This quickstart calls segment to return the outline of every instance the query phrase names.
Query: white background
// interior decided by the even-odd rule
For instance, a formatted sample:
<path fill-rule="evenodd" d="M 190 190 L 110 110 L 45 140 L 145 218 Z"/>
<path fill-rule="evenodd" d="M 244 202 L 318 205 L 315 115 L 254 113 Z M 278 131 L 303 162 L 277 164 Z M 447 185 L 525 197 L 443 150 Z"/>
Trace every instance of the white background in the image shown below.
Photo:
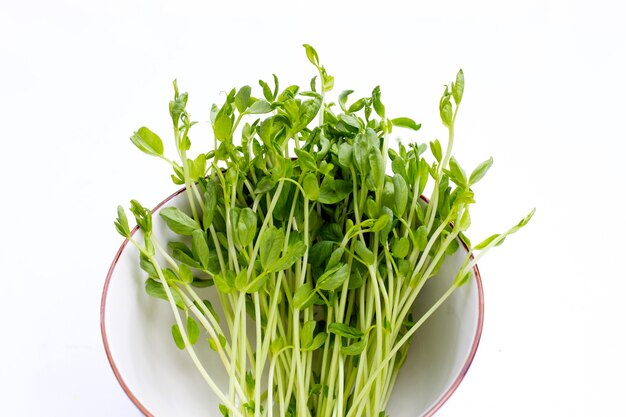
<path fill-rule="evenodd" d="M 168 138 L 170 124 L 167 106 L 174 77 L 190 95 L 189 111 L 200 123 L 193 138 L 198 145 L 212 143 L 208 121 L 210 104 L 224 99 L 219 92 L 277 74 L 284 83 L 306 83 L 313 73 L 300 44 L 315 44 L 323 63 L 335 77 L 335 93 L 351 87 L 364 96 L 380 83 L 388 114 L 413 117 L 425 126 L 418 134 L 404 138 L 426 141 L 445 136 L 436 108 L 443 84 L 452 80 L 460 66 L 466 73 L 466 92 L 457 122 L 456 157 L 468 168 L 493 155 L 496 164 L 478 187 L 471 234 L 475 240 L 506 228 L 535 206 L 538 211 L 531 224 L 480 263 L 486 298 L 484 333 L 476 358 L 463 383 L 438 416 L 626 416 L 623 394 L 626 370 L 624 330 L 626 281 L 624 269 L 624 143 L 626 51 L 625 7 L 618 1 L 537 1 L 382 2 L 356 1 L 279 2 L 107 1 L 0 1 L 0 177 L 2 182 L 0 252 L 0 414 L 7 416 L 139 416 L 138 412 L 121 390 L 106 360 L 99 331 L 99 302 L 106 272 L 121 241 L 112 225 L 116 206 L 134 197 L 151 207 L 174 190 L 166 166 L 137 152 L 127 138 L 142 124 Z"/>

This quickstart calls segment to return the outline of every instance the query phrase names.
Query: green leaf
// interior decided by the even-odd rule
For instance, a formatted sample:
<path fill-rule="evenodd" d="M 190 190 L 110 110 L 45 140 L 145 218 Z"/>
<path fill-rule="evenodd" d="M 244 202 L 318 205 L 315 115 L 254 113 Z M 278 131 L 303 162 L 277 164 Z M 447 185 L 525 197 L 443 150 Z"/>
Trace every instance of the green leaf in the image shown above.
<path fill-rule="evenodd" d="M 146 272 L 147 272 L 150 277 L 158 277 L 158 274 L 156 269 L 150 259 L 143 254 L 140 254 L 140 268 Z"/>
<path fill-rule="evenodd" d="M 182 150 L 186 151 L 190 149 L 191 143 L 189 138 L 188 135 L 184 134 L 180 139 L 177 145 L 180 150 Z"/>
<path fill-rule="evenodd" d="M 478 250 L 484 249 L 486 247 L 491 243 L 497 238 L 501 235 L 499 234 L 494 234 L 485 239 L 481 242 L 475 245 L 473 249 Z"/>
<path fill-rule="evenodd" d="M 171 178 L 174 183 L 178 185 L 181 185 L 185 183 L 184 175 L 183 170 L 176 162 L 173 162 L 173 167 L 174 174 L 171 174 Z"/>
<path fill-rule="evenodd" d="M 320 148 L 315 154 L 315 158 L 318 162 L 327 154 L 330 149 L 330 141 L 322 134 L 320 134 L 320 138 L 319 143 Z M 320 164 L 320 171 L 325 175 L 329 175 L 329 169 L 333 168 L 333 163 L 326 163 L 326 161 L 322 161 Z"/>
<path fill-rule="evenodd" d="M 351 338 L 360 338 L 364 336 L 364 333 L 358 329 L 342 323 L 336 322 L 332 322 L 328 327 L 329 332 L 342 337 L 350 339 Z"/>
<path fill-rule="evenodd" d="M 356 117 L 349 115 L 341 114 L 339 117 L 342 123 L 342 125 L 345 129 L 344 131 L 355 133 L 359 132 L 361 128 L 359 121 Z"/>
<path fill-rule="evenodd" d="M 316 335 L 310 345 L 306 348 L 300 350 L 307 351 L 314 351 L 320 348 L 325 342 L 327 338 L 327 333 L 323 332 L 321 332 Z"/>
<path fill-rule="evenodd" d="M 501 245 L 506 237 L 516 232 L 527 224 L 532 218 L 535 212 L 534 207 L 533 210 L 517 224 L 505 233 L 492 235 L 473 247 L 473 249 L 478 250 L 484 249 L 491 245 L 495 239 L 500 239 L 495 246 Z"/>
<path fill-rule="evenodd" d="M 349 265 L 340 263 L 327 271 L 317 280 L 316 287 L 321 290 L 332 291 L 338 288 L 349 278 L 350 270 Z"/>
<path fill-rule="evenodd" d="M 226 141 L 231 138 L 233 123 L 233 119 L 225 110 L 223 107 L 218 113 L 214 122 L 213 127 L 214 134 L 216 139 L 220 141 Z"/>
<path fill-rule="evenodd" d="M 320 190 L 317 178 L 315 174 L 310 172 L 304 176 L 303 181 L 303 187 L 305 195 L 308 199 L 313 201 L 317 200 L 320 194 Z"/>
<path fill-rule="evenodd" d="M 270 351 L 274 354 L 276 354 L 284 347 L 285 343 L 284 339 L 283 339 L 279 337 L 273 340 L 270 345 Z"/>
<path fill-rule="evenodd" d="M 391 219 L 388 214 L 384 213 L 380 215 L 380 216 L 376 221 L 370 230 L 372 231 L 370 232 L 379 232 L 386 228 L 389 223 Z"/>
<path fill-rule="evenodd" d="M 352 344 L 347 346 L 341 347 L 341 352 L 342 354 L 347 356 L 360 355 L 363 351 L 365 348 L 367 344 L 367 336 L 362 339 Z"/>
<path fill-rule="evenodd" d="M 303 44 L 304 48 L 305 48 L 307 57 L 311 63 L 317 67 L 319 67 L 319 59 L 318 55 L 316 51 L 312 46 L 307 44 Z"/>
<path fill-rule="evenodd" d="M 294 98 L 299 90 L 300 87 L 296 85 L 291 85 L 287 87 L 286 87 L 277 98 L 276 101 L 283 103 L 284 103 L 289 100 Z"/>
<path fill-rule="evenodd" d="M 195 259 L 199 261 L 205 271 L 208 269 L 209 261 L 209 249 L 206 238 L 206 235 L 204 231 L 197 229 L 192 232 L 192 251 Z"/>
<path fill-rule="evenodd" d="M 251 244 L 256 234 L 257 228 L 257 218 L 255 212 L 247 207 L 242 209 L 238 217 L 237 225 L 237 229 L 238 239 L 241 246 L 246 246 Z"/>
<path fill-rule="evenodd" d="M 314 157 L 309 153 L 303 150 L 299 149 L 294 149 L 296 155 L 297 155 L 300 166 L 304 171 L 310 171 L 317 172 L 317 165 Z"/>
<path fill-rule="evenodd" d="M 256 184 L 255 193 L 260 194 L 268 192 L 273 189 L 276 184 L 276 181 L 270 177 L 262 177 L 264 178 L 260 179 L 258 183 Z"/>
<path fill-rule="evenodd" d="M 447 247 L 445 251 L 446 255 L 450 256 L 454 254 L 458 250 L 459 246 L 459 240 L 457 239 L 453 239 Z"/>
<path fill-rule="evenodd" d="M 154 156 L 162 156 L 164 150 L 162 141 L 159 136 L 147 128 L 142 126 L 138 131 L 133 134 L 130 139 L 135 146 L 145 153 Z"/>
<path fill-rule="evenodd" d="M 284 244 L 285 237 L 284 230 L 271 226 L 263 232 L 260 238 L 261 240 L 259 249 L 261 265 L 266 271 L 273 264 L 277 262 L 279 258 Z"/>
<path fill-rule="evenodd" d="M 408 260 L 404 259 L 399 259 L 395 262 L 397 262 L 398 268 L 398 275 L 402 277 L 409 277 L 412 271 L 411 270 L 411 264 Z"/>
<path fill-rule="evenodd" d="M 246 289 L 248 282 L 247 271 L 245 268 L 240 270 L 240 271 L 236 276 L 234 283 L 235 288 L 239 291 L 243 291 Z M 252 291 L 250 292 L 254 292 L 256 291 Z"/>
<path fill-rule="evenodd" d="M 275 100 L 278 94 L 279 86 L 279 81 L 277 76 L 275 75 L 277 74 L 272 74 L 275 86 L 274 85 L 274 90 L 272 95 L 271 100 L 268 99 L 268 101 L 273 101 Z"/>
<path fill-rule="evenodd" d="M 148 234 L 152 233 L 152 214 L 150 210 L 144 207 L 136 200 L 131 200 L 130 210 L 133 214 L 135 218 L 137 224 L 141 230 Z"/>
<path fill-rule="evenodd" d="M 464 74 L 462 69 L 460 69 L 457 74 L 456 78 L 456 82 L 452 84 L 452 94 L 456 104 L 460 104 L 461 101 L 463 96 L 464 88 Z"/>
<path fill-rule="evenodd" d="M 199 336 L 200 332 L 199 327 L 196 321 L 190 316 L 188 316 L 187 319 L 187 332 L 189 341 L 191 345 L 193 345 L 197 343 Z"/>
<path fill-rule="evenodd" d="M 470 271 L 469 270 L 466 274 L 461 277 L 462 276 L 457 276 L 455 280 L 455 285 L 458 287 L 460 287 L 465 284 L 470 280 L 472 276 L 472 272 Z"/>
<path fill-rule="evenodd" d="M 267 101 L 273 101 L 274 97 L 270 88 L 266 82 L 262 80 L 258 80 L 259 84 L 262 88 L 263 94 Z"/>
<path fill-rule="evenodd" d="M 268 270 L 274 272 L 288 269 L 306 253 L 307 247 L 302 241 L 297 241 L 289 244 L 287 250 L 280 259 L 269 266 Z"/>
<path fill-rule="evenodd" d="M 402 218 L 406 208 L 408 199 L 408 187 L 405 180 L 403 176 L 397 174 L 393 176 L 394 192 L 394 205 L 393 209 L 394 213 L 397 217 Z"/>
<path fill-rule="evenodd" d="M 380 86 L 376 86 L 378 87 L 375 87 L 372 93 L 372 102 L 374 109 L 378 115 L 379 117 L 384 118 L 385 116 L 385 108 L 381 101 L 381 97 Z"/>
<path fill-rule="evenodd" d="M 257 276 L 252 276 L 250 280 L 242 290 L 249 294 L 252 294 L 261 290 L 266 284 L 270 277 L 270 274 L 261 274 Z M 255 316 L 252 313 L 251 316 Z M 281 296 L 282 298 L 282 293 Z"/>
<path fill-rule="evenodd" d="M 201 264 L 194 259 L 193 251 L 188 248 L 184 243 L 180 242 L 169 242 L 168 246 L 172 252 L 172 257 L 177 260 L 190 266 L 196 268 L 202 268 Z"/>
<path fill-rule="evenodd" d="M 178 324 L 174 324 L 171 329 L 171 331 L 174 341 L 176 345 L 180 350 L 184 350 L 185 348 L 185 344 L 181 334 L 180 328 L 179 328 Z"/>
<path fill-rule="evenodd" d="M 299 112 L 297 117 L 297 121 L 293 127 L 293 131 L 297 132 L 307 127 L 310 122 L 315 118 L 319 111 L 321 106 L 321 101 L 320 97 L 315 99 L 309 100 L 302 102 L 299 108 Z"/>
<path fill-rule="evenodd" d="M 220 273 L 214 275 L 213 278 L 216 286 L 219 291 L 225 294 L 231 293 L 234 288 L 235 290 L 235 281 L 236 277 L 235 272 L 231 270 L 227 270 L 224 274 Z"/>
<path fill-rule="evenodd" d="M 359 268 L 353 268 L 352 272 L 351 272 L 348 285 L 348 289 L 351 290 L 360 288 L 363 286 L 364 280 L 361 274 L 358 269 Z"/>
<path fill-rule="evenodd" d="M 272 105 L 267 101 L 263 100 L 257 100 L 248 108 L 247 113 L 250 114 L 265 114 L 271 112 L 273 109 Z"/>
<path fill-rule="evenodd" d="M 317 201 L 323 204 L 336 204 L 342 200 L 351 193 L 352 189 L 352 185 L 348 181 L 342 180 L 325 180 L 320 188 L 320 192 L 319 197 Z"/>
<path fill-rule="evenodd" d="M 302 347 L 306 348 L 312 345 L 314 332 L 317 324 L 315 320 L 309 320 L 304 323 L 300 331 L 300 342 Z"/>
<path fill-rule="evenodd" d="M 362 98 L 354 102 L 348 109 L 348 113 L 354 113 L 362 109 L 366 104 L 368 99 Z"/>
<path fill-rule="evenodd" d="M 436 141 L 431 141 L 430 144 L 430 148 L 433 155 L 438 162 L 441 162 L 442 156 L 442 150 L 441 145 L 438 139 L 434 140 Z"/>
<path fill-rule="evenodd" d="M 469 227 L 471 224 L 471 220 L 469 212 L 470 211 L 466 208 L 463 213 L 459 222 L 458 228 L 459 226 L 460 231 L 466 231 Z"/>
<path fill-rule="evenodd" d="M 196 277 L 194 277 L 192 283 L 190 284 L 194 287 L 199 288 L 205 288 L 210 287 L 214 285 L 214 280 L 212 279 L 203 279 Z"/>
<path fill-rule="evenodd" d="M 162 269 L 163 275 L 167 283 L 170 285 L 181 282 L 181 280 L 178 275 L 178 274 L 173 271 L 172 269 L 168 268 L 164 269 Z M 170 289 L 175 290 L 176 287 L 172 286 Z"/>
<path fill-rule="evenodd" d="M 302 310 L 307 308 L 312 305 L 316 300 L 318 298 L 317 295 L 313 289 L 311 284 L 308 282 L 298 288 L 294 294 L 293 299 L 293 308 Z"/>
<path fill-rule="evenodd" d="M 152 297 L 168 301 L 167 294 L 163 286 L 160 281 L 155 280 L 151 278 L 148 278 L 145 283 L 145 290 L 148 295 Z M 186 309 L 183 301 L 178 292 L 172 290 L 172 296 L 178 308 L 182 310 Z"/>
<path fill-rule="evenodd" d="M 428 241 L 428 235 L 427 230 L 425 225 L 423 225 L 417 228 L 414 233 L 416 245 L 419 250 L 422 251 L 426 248 Z"/>
<path fill-rule="evenodd" d="M 442 99 L 440 106 L 440 116 L 442 121 L 445 126 L 451 126 L 452 122 L 452 105 L 448 96 L 446 96 L 446 97 Z"/>
<path fill-rule="evenodd" d="M 344 112 L 347 112 L 345 105 L 346 105 L 347 99 L 350 94 L 353 93 L 353 90 L 344 90 L 339 94 L 338 98 L 338 102 L 341 108 Z"/>
<path fill-rule="evenodd" d="M 221 322 L 220 321 L 220 317 L 217 314 L 213 306 L 209 300 L 205 299 L 201 301 L 204 305 L 209 311 L 217 323 Z"/>
<path fill-rule="evenodd" d="M 491 156 L 488 160 L 484 161 L 477 166 L 471 174 L 469 181 L 469 187 L 481 180 L 493 164 L 493 159 Z"/>
<path fill-rule="evenodd" d="M 400 118 L 391 119 L 392 124 L 395 126 L 411 129 L 415 131 L 419 130 L 421 128 L 421 124 L 416 123 L 416 122 L 409 118 L 405 117 L 398 117 Z"/>
<path fill-rule="evenodd" d="M 273 146 L 272 142 L 274 138 L 275 131 L 274 124 L 275 119 L 276 121 L 276 116 L 272 116 L 267 118 L 261 122 L 258 129 L 259 135 L 263 143 L 267 146 Z"/>
<path fill-rule="evenodd" d="M 424 159 L 421 159 L 418 170 L 419 174 L 419 186 L 418 193 L 420 196 L 423 192 L 426 186 L 429 177 L 428 166 L 428 165 Z"/>
<path fill-rule="evenodd" d="M 348 169 L 352 166 L 353 150 L 353 146 L 347 143 L 348 142 L 344 142 L 339 145 L 338 150 L 338 159 L 339 165 L 344 168 Z"/>
<path fill-rule="evenodd" d="M 192 181 L 195 181 L 199 179 L 204 177 L 206 170 L 206 156 L 204 153 L 200 153 L 193 161 L 187 160 L 189 167 L 189 174 Z"/>
<path fill-rule="evenodd" d="M 199 224 L 193 219 L 176 207 L 167 207 L 159 211 L 159 214 L 173 232 L 182 235 L 192 235 L 193 231 L 200 229 Z"/>
<path fill-rule="evenodd" d="M 226 347 L 227 341 L 224 335 L 223 334 L 219 334 L 218 337 L 219 342 L 221 347 L 224 348 Z"/>
<path fill-rule="evenodd" d="M 520 221 L 516 227 L 519 228 L 523 227 L 529 223 L 529 222 L 532 218 L 533 217 L 536 210 L 534 207 L 529 214 L 524 218 Z"/>
<path fill-rule="evenodd" d="M 365 212 L 367 216 L 371 219 L 377 219 L 379 216 L 380 210 L 378 205 L 374 200 L 373 198 L 369 197 L 366 201 Z"/>
<path fill-rule="evenodd" d="M 310 85 L 311 91 L 316 92 L 317 92 L 316 86 L 317 74 L 316 76 L 312 77 L 310 81 Z"/>
<path fill-rule="evenodd" d="M 408 255 L 410 246 L 408 238 L 403 237 L 394 241 L 392 249 L 393 256 L 396 258 L 403 259 Z"/>
<path fill-rule="evenodd" d="M 475 203 L 474 196 L 474 192 L 469 188 L 459 186 L 459 187 L 454 190 L 450 195 L 450 201 L 453 205 L 453 207 L 459 207 L 463 204 L 467 204 L 467 205 Z"/>
<path fill-rule="evenodd" d="M 339 247 L 332 251 L 332 252 L 330 256 L 326 265 L 326 270 L 328 270 L 337 265 L 341 260 L 345 251 L 344 247 Z"/>
<path fill-rule="evenodd" d="M 309 251 L 309 255 L 308 260 L 310 264 L 314 267 L 321 267 L 327 260 L 330 256 L 333 250 L 334 242 L 327 240 L 321 240 L 314 244 Z"/>
<path fill-rule="evenodd" d="M 188 94 L 185 92 L 179 94 L 178 86 L 177 85 L 177 80 L 174 80 L 173 83 L 175 93 L 174 100 L 169 102 L 169 109 L 172 120 L 174 125 L 177 126 L 181 115 L 185 112 L 185 109 L 188 98 Z"/>
<path fill-rule="evenodd" d="M 450 169 L 449 172 L 450 178 L 456 185 L 463 186 L 467 185 L 467 178 L 464 170 L 460 166 L 455 158 L 451 157 L 449 161 L 449 165 Z"/>
<path fill-rule="evenodd" d="M 369 161 L 368 156 L 370 148 L 378 148 L 379 142 L 378 136 L 374 130 L 368 127 L 364 133 L 360 133 L 355 137 L 353 145 L 353 157 L 359 172 L 363 175 L 367 175 L 369 172 Z"/>
<path fill-rule="evenodd" d="M 185 264 L 180 264 L 179 267 L 178 275 L 181 281 L 185 283 L 190 284 L 193 282 L 193 278 L 194 278 L 190 268 Z"/>
<path fill-rule="evenodd" d="M 123 207 L 120 205 L 118 205 L 117 210 L 118 216 L 114 223 L 116 229 L 120 235 L 126 238 L 130 238 L 130 230 L 127 217 Z"/>
<path fill-rule="evenodd" d="M 220 109 L 219 108 L 216 104 L 212 104 L 210 111 L 210 120 L 212 124 L 215 122 L 217 115 L 218 114 Z"/>
<path fill-rule="evenodd" d="M 245 377 L 245 385 L 246 393 L 249 398 L 253 396 L 254 388 L 256 384 L 256 382 L 250 371 L 247 371 Z M 251 402 L 243 405 L 245 406 L 243 407 L 250 407 Z M 254 406 L 252 406 L 250 411 L 254 411 Z"/>
<path fill-rule="evenodd" d="M 325 68 L 323 67 L 322 66 L 320 70 L 322 74 L 322 88 L 323 92 L 328 92 L 332 90 L 334 86 L 334 77 L 330 75 L 327 74 Z"/>
<path fill-rule="evenodd" d="M 242 113 L 248 108 L 251 94 L 251 86 L 246 85 L 241 87 L 235 96 L 235 105 L 240 114 Z"/>
<path fill-rule="evenodd" d="M 368 153 L 369 169 L 369 176 L 372 181 L 373 189 L 378 189 L 384 185 L 385 179 L 385 163 L 382 155 L 379 149 L 375 147 L 370 148 Z"/>
<path fill-rule="evenodd" d="M 339 224 L 332 222 L 334 223 L 328 223 L 324 224 L 320 231 L 320 237 L 322 240 L 326 240 L 335 242 L 339 242 L 343 239 L 344 235 L 342 229 Z"/>
<path fill-rule="evenodd" d="M 374 254 L 361 240 L 357 240 L 355 244 L 355 251 L 358 256 L 364 261 L 366 265 L 370 266 L 375 263 L 375 258 Z"/>

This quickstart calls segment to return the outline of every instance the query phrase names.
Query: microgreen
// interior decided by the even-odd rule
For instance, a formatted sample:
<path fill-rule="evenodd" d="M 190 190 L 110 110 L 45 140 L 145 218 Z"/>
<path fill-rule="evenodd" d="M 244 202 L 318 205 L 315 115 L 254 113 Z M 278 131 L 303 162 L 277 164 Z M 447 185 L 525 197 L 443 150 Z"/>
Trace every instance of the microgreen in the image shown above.
<path fill-rule="evenodd" d="M 354 99 L 352 89 L 338 93 L 338 107 L 327 98 L 335 83 L 312 46 L 304 44 L 306 55 L 317 73 L 305 88 L 293 85 L 280 89 L 276 74 L 271 85 L 260 79 L 260 91 L 247 85 L 231 89 L 221 103 L 212 105 L 208 116 L 214 137 L 213 148 L 191 158 L 190 130 L 194 124 L 187 112 L 188 93 L 180 93 L 176 80 L 169 107 L 177 159 L 166 158 L 162 138 L 144 126 L 131 136 L 131 142 L 145 154 L 160 158 L 170 165 L 174 184 L 184 184 L 189 210 L 171 206 L 161 209 L 157 218 L 134 199 L 129 207 L 142 234 L 142 240 L 132 235 L 125 211 L 118 207 L 115 229 L 138 249 L 141 269 L 147 273 L 146 294 L 169 302 L 175 320 L 170 332 L 176 347 L 186 350 L 202 377 L 220 400 L 219 411 L 228 417 L 296 416 L 383 417 L 398 372 L 407 357 L 409 339 L 459 286 L 472 279 L 472 268 L 483 255 L 528 223 L 534 211 L 506 232 L 492 235 L 472 247 L 466 233 L 471 224 L 470 210 L 475 201 L 473 186 L 483 178 L 494 162 L 491 157 L 467 172 L 452 154 L 455 122 L 466 84 L 462 70 L 445 89 L 439 102 L 439 115 L 449 137 L 445 142 L 398 144 L 397 149 L 390 148 L 390 136 L 396 126 L 414 134 L 422 125 L 405 116 L 389 118 L 379 85 L 367 96 Z M 456 252 L 462 239 L 476 255 L 467 255 L 452 285 L 423 316 L 414 319 L 410 310 L 427 281 L 434 278 L 446 258 Z M 195 352 L 199 345 L 211 348 L 230 376 L 228 386 L 218 386 Z M 162 221 L 177 238 L 165 243 L 152 234 L 153 222 Z M 220 304 L 214 307 L 198 289 L 208 287 L 217 293 Z M 430 183 L 432 191 L 428 200 L 421 198 Z M 253 340 L 247 337 L 250 326 L 256 331 Z"/>

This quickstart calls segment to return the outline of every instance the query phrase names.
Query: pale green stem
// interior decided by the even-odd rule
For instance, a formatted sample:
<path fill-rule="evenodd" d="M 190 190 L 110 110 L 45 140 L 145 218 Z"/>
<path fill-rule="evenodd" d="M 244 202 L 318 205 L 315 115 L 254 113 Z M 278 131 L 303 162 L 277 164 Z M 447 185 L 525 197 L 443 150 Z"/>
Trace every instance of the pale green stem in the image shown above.
<path fill-rule="evenodd" d="M 351 417 L 355 415 L 356 409 L 367 394 L 369 389 L 375 381 L 377 377 L 385 368 L 387 364 L 395 355 L 398 351 L 411 337 L 421 326 L 440 306 L 453 292 L 457 287 L 453 284 L 440 298 L 407 332 L 395 345 L 393 348 L 382 361 L 378 362 L 378 367 L 374 370 L 354 401 L 351 408 L 346 415 L 346 417 Z"/>
<path fill-rule="evenodd" d="M 446 248 L 450 245 L 453 240 L 456 239 L 460 230 L 455 229 L 446 239 L 437 253 L 428 266 L 425 272 L 417 272 L 420 274 L 421 278 L 418 284 L 414 289 L 407 291 L 408 297 L 403 299 L 399 305 L 401 309 L 401 313 L 397 317 L 395 323 L 396 324 L 394 333 L 394 337 L 397 335 L 401 325 L 421 290 L 427 281 L 434 268 L 445 253 Z"/>
<path fill-rule="evenodd" d="M 439 196 L 439 185 L 442 171 L 446 168 L 449 162 L 454 141 L 454 124 L 457 114 L 459 105 L 457 103 L 452 120 L 449 127 L 449 137 L 445 156 L 438 167 L 437 174 L 431 199 L 429 203 L 426 215 L 427 225 L 427 230 L 429 233 L 434 222 Z"/>
<path fill-rule="evenodd" d="M 261 231 L 265 230 L 268 226 L 274 209 L 276 205 L 281 194 L 284 182 L 280 181 L 275 192 L 270 204 L 268 211 L 262 225 L 260 229 L 259 236 L 260 236 Z M 257 240 L 254 246 L 253 251 L 247 273 L 249 278 L 251 277 L 254 266 L 255 261 L 259 250 L 261 238 Z"/>
<path fill-rule="evenodd" d="M 243 417 L 236 407 L 224 394 L 209 375 L 199 360 L 192 345 L 191 344 L 179 313 L 170 288 L 156 259 L 151 255 L 144 251 L 138 243 L 132 239 L 128 239 L 150 260 L 156 270 L 159 279 L 164 289 L 173 314 L 178 327 L 186 349 L 196 367 L 206 382 L 219 399 L 238 417 Z"/>
<path fill-rule="evenodd" d="M 192 312 L 198 319 L 209 334 L 211 338 L 215 341 L 218 355 L 229 374 L 232 374 L 229 361 L 225 354 L 225 350 L 221 346 L 219 338 L 210 324 L 204 314 L 203 315 L 194 304 L 192 300 L 187 297 L 183 292 L 179 293 L 185 302 L 185 303 Z M 237 394 L 242 402 L 246 402 L 246 397 L 240 384 L 238 383 L 234 386 Z M 187 285 L 185 289 L 188 289 Z"/>

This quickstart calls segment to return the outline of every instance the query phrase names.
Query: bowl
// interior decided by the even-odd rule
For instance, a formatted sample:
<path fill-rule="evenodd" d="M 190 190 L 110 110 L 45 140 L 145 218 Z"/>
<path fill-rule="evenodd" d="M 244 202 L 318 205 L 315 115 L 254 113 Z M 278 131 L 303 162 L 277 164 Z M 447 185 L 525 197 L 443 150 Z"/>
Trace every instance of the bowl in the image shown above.
<path fill-rule="evenodd" d="M 197 371 L 186 352 L 178 349 L 171 339 L 171 327 L 174 322 L 169 304 L 150 297 L 144 291 L 145 273 L 140 269 L 137 250 L 125 240 L 116 254 L 106 277 L 101 303 L 101 331 L 106 354 L 116 378 L 129 398 L 144 415 L 160 417 L 201 417 L 221 415 L 218 409 L 219 402 Z M 424 324 L 413 337 L 407 359 L 399 374 L 387 410 L 389 417 L 416 417 L 433 415 L 455 391 L 469 368 L 478 347 L 483 325 L 483 291 L 479 272 L 476 266 L 472 272 L 473 276 L 467 284 L 457 290 Z M 456 253 L 446 259 L 438 274 L 425 285 L 414 305 L 414 317 L 420 317 L 449 287 L 468 250 L 462 243 Z M 227 387 L 228 376 L 217 356 L 205 345 L 204 349 L 198 344 L 196 349 L 206 368 L 219 385 Z M 167 198 L 154 209 L 153 214 L 168 206 L 186 207 L 186 200 L 182 189 Z M 156 215 L 153 234 L 159 239 L 171 237 L 168 231 Z M 211 298 L 213 289 L 209 288 L 206 295 Z"/>

